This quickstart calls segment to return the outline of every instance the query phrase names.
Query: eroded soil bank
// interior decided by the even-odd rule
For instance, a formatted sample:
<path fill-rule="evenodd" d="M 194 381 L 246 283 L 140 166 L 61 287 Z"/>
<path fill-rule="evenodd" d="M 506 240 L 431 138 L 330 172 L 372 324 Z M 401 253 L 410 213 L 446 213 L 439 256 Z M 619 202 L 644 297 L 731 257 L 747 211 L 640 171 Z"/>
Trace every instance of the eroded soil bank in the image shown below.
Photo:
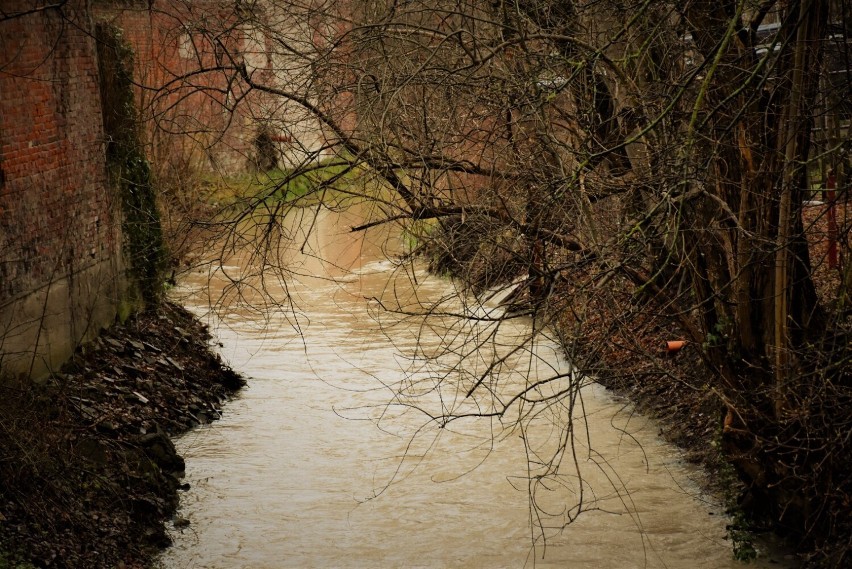
<path fill-rule="evenodd" d="M 845 507 L 830 526 L 824 520 L 818 524 L 816 513 L 831 499 L 828 490 L 840 494 L 849 476 L 845 470 L 833 471 L 836 488 L 826 488 L 825 496 L 814 491 L 811 525 L 798 526 L 789 520 L 779 521 L 778 507 L 771 496 L 757 484 L 750 487 L 742 482 L 736 466 L 727 461 L 749 459 L 763 467 L 770 467 L 756 450 L 752 456 L 733 453 L 725 447 L 726 407 L 717 388 L 718 380 L 701 356 L 705 346 L 687 341 L 679 351 L 667 352 L 666 341 L 684 340 L 687 335 L 673 317 L 666 318 L 655 299 L 645 301 L 629 287 L 614 283 L 606 296 L 591 298 L 580 337 L 572 336 L 574 322 L 569 318 L 555 318 L 563 324 L 563 336 L 570 339 L 566 349 L 599 383 L 634 402 L 640 411 L 660 419 L 661 434 L 684 450 L 686 459 L 705 468 L 708 488 L 725 498 L 732 520 L 729 533 L 739 554 L 748 559 L 754 532 L 767 535 L 772 530 L 786 539 L 786 546 L 799 554 L 786 556 L 808 567 L 847 567 L 850 548 L 850 518 Z M 812 277 L 817 294 L 826 306 L 839 311 L 839 303 L 833 301 L 841 287 L 841 273 L 827 263 L 829 230 L 825 206 L 817 205 L 805 207 L 804 215 L 812 265 Z M 829 455 L 843 444 L 843 429 L 839 429 L 837 436 L 826 441 Z M 812 465 L 804 469 L 802 476 L 812 485 L 817 485 L 816 466 Z M 832 415 L 832 411 L 816 409 L 826 415 L 826 423 L 842 425 L 845 418 Z M 837 216 L 847 219 L 848 204 L 839 204 Z M 844 330 L 849 330 L 848 311 Z"/>
<path fill-rule="evenodd" d="M 0 567 L 132 568 L 146 566 L 157 549 L 169 543 L 164 523 L 174 515 L 182 485 L 183 460 L 175 451 L 169 437 L 219 417 L 219 405 L 245 383 L 209 349 L 209 331 L 181 307 L 165 303 L 105 332 L 102 336 L 79 350 L 71 362 L 42 386 L 0 385 Z"/>

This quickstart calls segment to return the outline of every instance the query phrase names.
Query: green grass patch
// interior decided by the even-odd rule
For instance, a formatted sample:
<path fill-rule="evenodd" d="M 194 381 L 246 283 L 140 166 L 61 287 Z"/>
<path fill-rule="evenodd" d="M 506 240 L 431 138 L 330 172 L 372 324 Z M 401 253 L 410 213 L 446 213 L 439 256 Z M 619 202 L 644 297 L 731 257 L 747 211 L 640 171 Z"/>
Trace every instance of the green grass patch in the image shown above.
<path fill-rule="evenodd" d="M 333 159 L 321 163 L 303 166 L 295 169 L 282 169 L 276 168 L 265 172 L 245 173 L 222 178 L 209 177 L 201 181 L 206 190 L 204 198 L 209 204 L 224 205 L 243 205 L 249 202 L 285 202 L 291 205 L 302 206 L 314 205 L 321 201 L 326 202 L 332 198 L 336 201 L 347 196 L 363 195 L 370 188 L 369 179 L 374 177 L 364 168 L 338 159 Z"/>
<path fill-rule="evenodd" d="M 359 187 L 358 181 L 360 176 L 359 169 L 348 164 L 337 163 L 319 164 L 316 169 L 298 173 L 276 169 L 267 173 L 269 181 L 268 185 L 274 189 L 274 197 L 287 201 L 302 199 L 314 193 L 325 190 L 336 191 L 351 191 Z"/>

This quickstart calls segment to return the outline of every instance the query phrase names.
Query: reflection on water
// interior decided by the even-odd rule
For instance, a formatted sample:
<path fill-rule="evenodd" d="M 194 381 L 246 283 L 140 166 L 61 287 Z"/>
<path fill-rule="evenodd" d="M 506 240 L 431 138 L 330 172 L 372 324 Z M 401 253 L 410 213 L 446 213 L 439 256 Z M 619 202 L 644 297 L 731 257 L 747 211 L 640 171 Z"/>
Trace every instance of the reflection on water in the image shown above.
<path fill-rule="evenodd" d="M 487 420 L 460 419 L 444 425 L 439 418 L 474 411 L 490 413 L 527 382 L 567 370 L 547 341 L 504 358 L 501 383 L 492 385 L 489 399 L 466 398 L 461 392 L 478 379 L 494 354 L 506 356 L 529 323 L 516 320 L 495 328 L 461 322 L 448 315 L 427 318 L 382 312 L 379 303 L 413 312 L 427 300 L 443 299 L 441 313 L 457 311 L 451 283 L 427 276 L 419 267 L 396 268 L 383 258 L 382 246 L 347 234 L 347 219 L 322 211 L 313 220 L 316 236 L 306 250 L 323 253 L 288 256 L 299 276 L 288 281 L 288 291 L 297 302 L 296 312 L 274 312 L 260 325 L 254 312 L 237 310 L 224 314 L 216 327 L 227 360 L 250 379 L 248 387 L 226 407 L 222 420 L 184 435 L 176 444 L 187 460 L 187 480 L 192 487 L 183 497 L 180 515 L 192 521 L 188 529 L 174 531 L 175 544 L 161 558 L 163 568 L 398 567 L 735 567 L 718 505 L 704 501 L 674 450 L 657 439 L 654 423 L 636 415 L 595 386 L 583 387 L 581 400 L 589 431 L 579 421 L 573 439 L 578 466 L 566 455 L 557 476 L 531 487 L 530 472 L 539 473 L 531 449 L 547 453 L 563 444 L 563 424 L 580 413 L 555 404 L 524 422 L 525 428 L 512 427 L 511 419 L 534 408 L 519 403 L 510 413 Z M 203 290 L 209 275 L 198 273 L 185 280 L 185 290 Z M 562 530 L 581 494 L 587 511 Z M 540 397 L 559 390 L 567 380 L 542 385 L 535 391 Z M 195 296 L 195 308 L 202 312 L 207 301 Z M 452 349 L 435 360 L 431 357 L 449 345 Z M 537 507 L 531 509 L 530 487 Z M 214 277 L 211 291 L 222 284 Z"/>

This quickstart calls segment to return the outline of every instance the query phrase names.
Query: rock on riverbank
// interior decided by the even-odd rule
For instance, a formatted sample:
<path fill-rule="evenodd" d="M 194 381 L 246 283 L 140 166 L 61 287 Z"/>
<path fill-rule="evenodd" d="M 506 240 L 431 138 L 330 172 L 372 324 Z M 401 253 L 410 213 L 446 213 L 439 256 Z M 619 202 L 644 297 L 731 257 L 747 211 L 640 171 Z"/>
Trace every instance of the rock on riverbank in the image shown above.
<path fill-rule="evenodd" d="M 88 567 L 144 567 L 158 548 L 170 543 L 163 522 L 175 513 L 184 465 L 169 437 L 219 417 L 219 405 L 244 384 L 244 380 L 209 350 L 209 331 L 183 308 L 166 303 L 111 329 L 81 349 L 63 369 L 42 386 L 0 385 L 0 567 Z"/>

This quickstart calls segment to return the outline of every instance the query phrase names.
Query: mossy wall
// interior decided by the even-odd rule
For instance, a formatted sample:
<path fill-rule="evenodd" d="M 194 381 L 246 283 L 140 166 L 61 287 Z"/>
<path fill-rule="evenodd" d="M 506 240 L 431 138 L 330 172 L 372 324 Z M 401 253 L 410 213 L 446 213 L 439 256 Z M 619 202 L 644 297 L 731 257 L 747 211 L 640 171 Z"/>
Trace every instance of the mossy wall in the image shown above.
<path fill-rule="evenodd" d="M 146 303 L 157 303 L 162 292 L 163 273 L 167 257 L 157 205 L 151 166 L 145 155 L 138 113 L 134 100 L 133 81 L 133 51 L 123 37 L 120 29 L 103 22 L 96 25 L 95 32 L 98 48 L 101 97 L 106 148 L 107 167 L 111 183 L 118 191 L 122 205 L 124 244 L 131 280 L 137 286 L 141 300 Z"/>

